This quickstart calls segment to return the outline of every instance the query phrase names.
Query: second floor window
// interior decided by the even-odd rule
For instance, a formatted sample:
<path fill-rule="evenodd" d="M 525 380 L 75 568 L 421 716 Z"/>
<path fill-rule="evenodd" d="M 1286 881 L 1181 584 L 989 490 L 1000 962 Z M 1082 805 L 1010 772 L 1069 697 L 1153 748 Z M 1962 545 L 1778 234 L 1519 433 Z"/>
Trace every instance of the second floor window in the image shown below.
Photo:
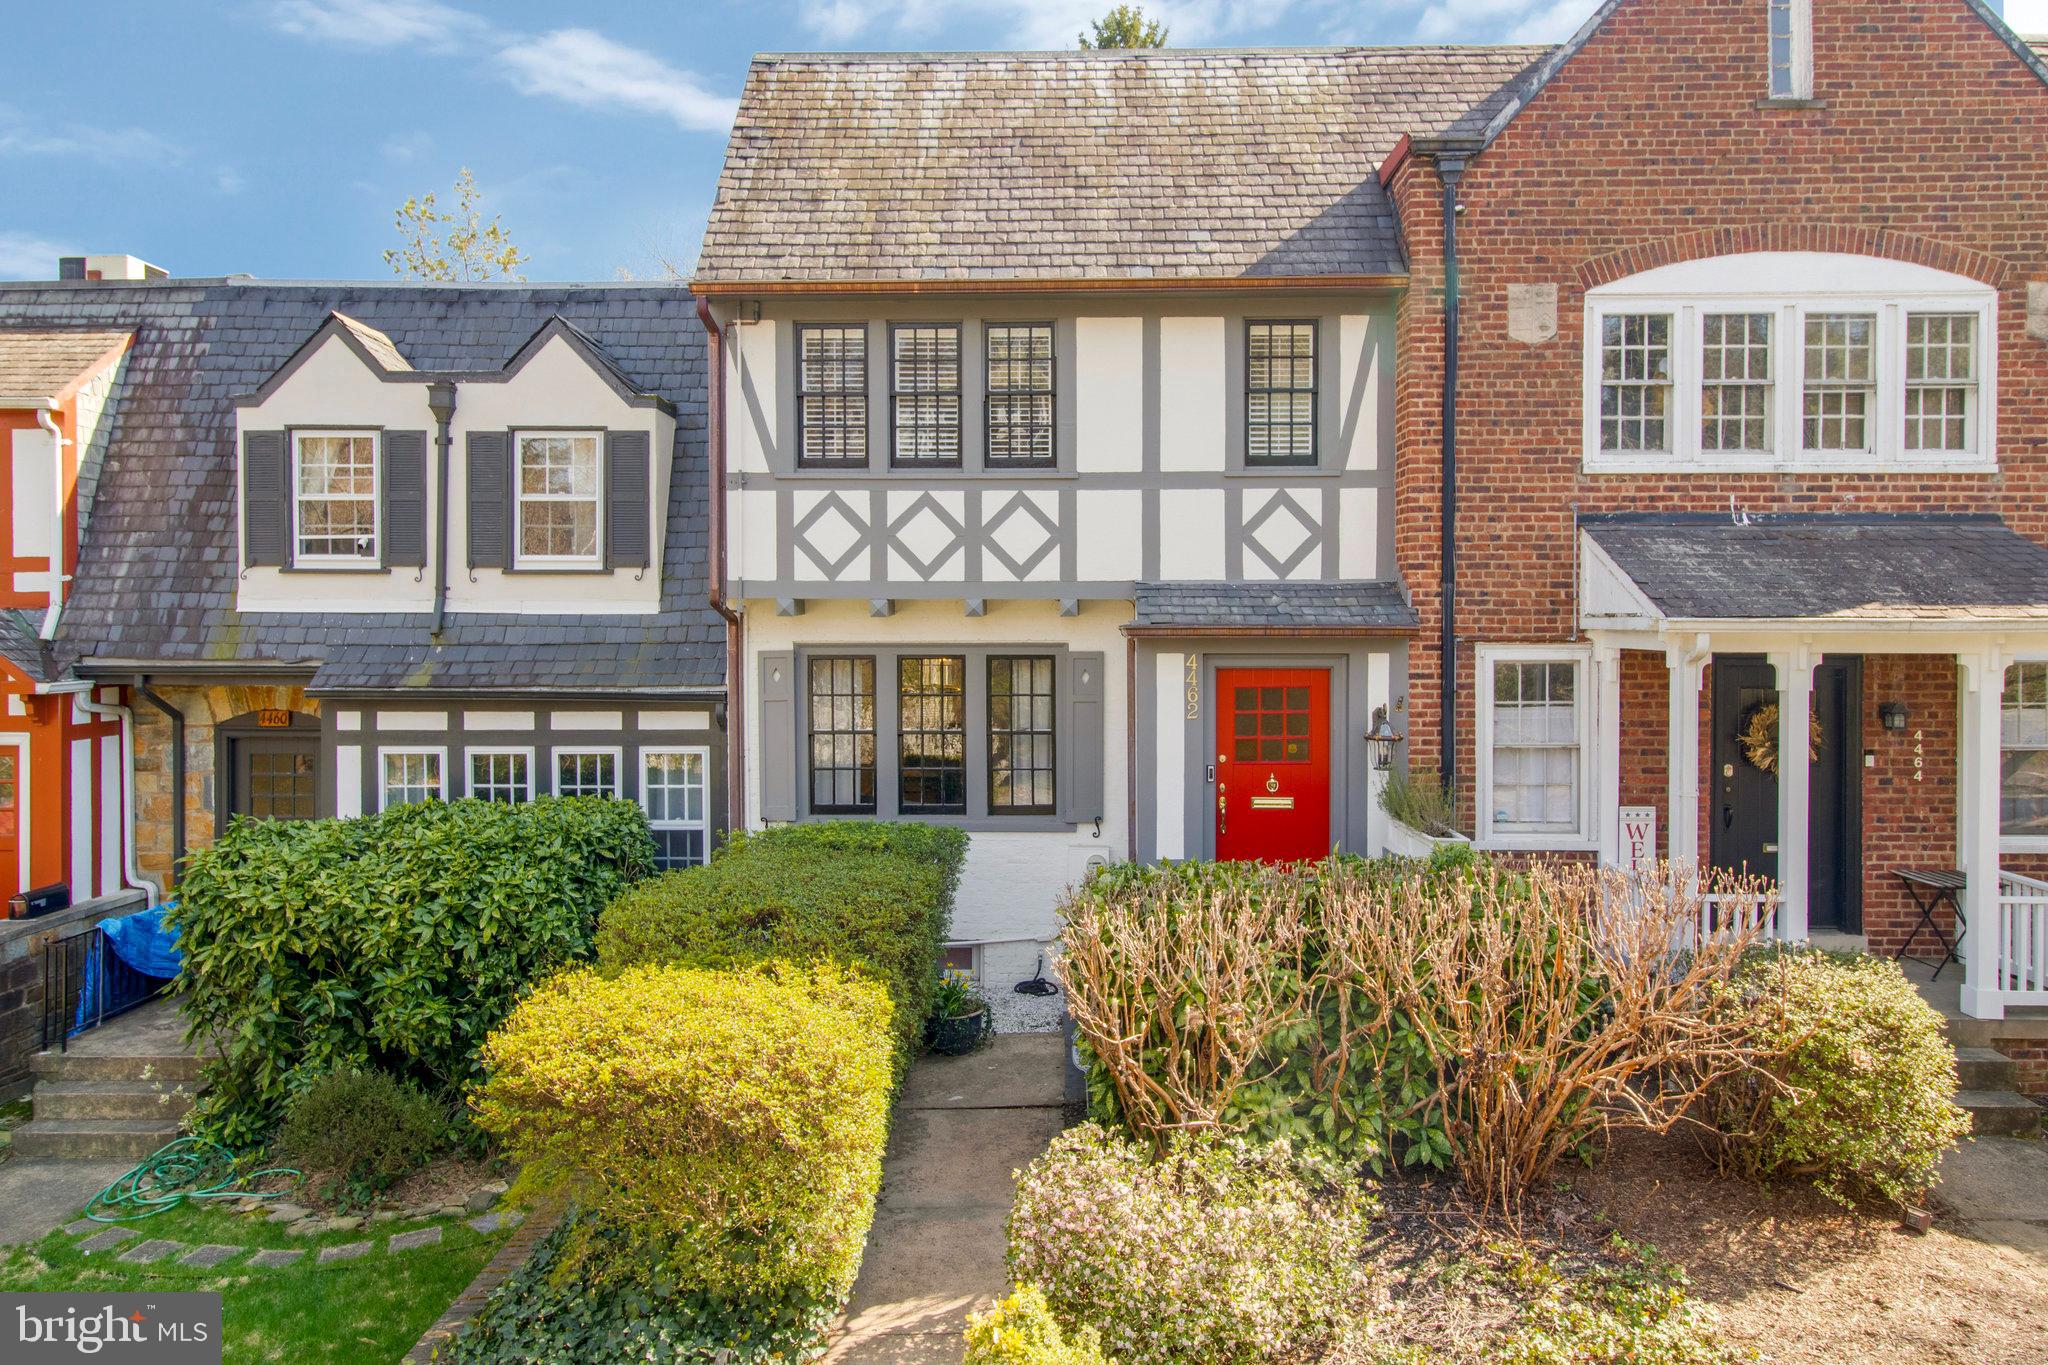
<path fill-rule="evenodd" d="M 1247 426 L 1246 464 L 1252 466 L 1313 466 L 1316 462 L 1317 328 L 1312 321 L 1257 321 L 1247 324 L 1246 422 Z"/>
<path fill-rule="evenodd" d="M 961 360 L 960 327 L 950 323 L 895 324 L 891 330 L 892 463 L 898 466 L 927 467 L 957 467 L 961 462 Z"/>
<path fill-rule="evenodd" d="M 598 564 L 600 549 L 601 464 L 599 439 L 594 433 L 561 434 L 525 434 L 518 437 L 517 504 L 517 548 L 520 562 Z"/>
<path fill-rule="evenodd" d="M 802 325 L 797 328 L 798 374 L 798 466 L 808 468 L 865 468 L 868 463 L 868 377 L 866 328 L 858 325 Z"/>
<path fill-rule="evenodd" d="M 295 438 L 294 506 L 295 562 L 375 561 L 378 557 L 377 528 L 377 438 L 368 432 L 337 434 L 298 434 Z"/>
<path fill-rule="evenodd" d="M 1803 441 L 1809 451 L 1868 451 L 1872 445 L 1870 429 L 1876 391 L 1875 314 L 1822 313 L 1808 315 L 1805 322 Z"/>
<path fill-rule="evenodd" d="M 987 377 L 987 464 L 992 467 L 1053 467 L 1056 463 L 1054 439 L 1054 330 L 1051 324 L 989 324 L 985 333 Z"/>
<path fill-rule="evenodd" d="M 1971 314 L 1923 313 L 1908 316 L 1906 335 L 1905 443 L 1908 450 L 1966 452 L 1975 448 L 1977 394 L 1976 317 Z"/>
<path fill-rule="evenodd" d="M 1612 314 L 1602 318 L 1600 411 L 1601 449 L 1608 451 L 1660 451 L 1669 449 L 1668 420 L 1672 383 L 1670 334 L 1672 318 L 1665 314 Z"/>

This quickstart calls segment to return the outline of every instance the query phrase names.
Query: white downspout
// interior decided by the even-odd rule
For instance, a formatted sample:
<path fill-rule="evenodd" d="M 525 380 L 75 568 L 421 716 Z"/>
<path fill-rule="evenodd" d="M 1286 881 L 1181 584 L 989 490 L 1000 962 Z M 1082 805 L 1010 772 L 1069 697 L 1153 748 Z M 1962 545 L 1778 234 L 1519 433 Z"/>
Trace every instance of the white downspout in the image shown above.
<path fill-rule="evenodd" d="M 39 426 L 51 435 L 53 443 L 53 500 L 51 512 L 51 538 L 49 604 L 38 637 L 46 641 L 53 638 L 63 607 L 63 588 L 66 581 L 64 519 L 65 497 L 62 450 L 69 442 L 62 436 L 49 407 L 40 407 L 35 411 Z"/>
<path fill-rule="evenodd" d="M 136 772 L 134 746 L 134 718 L 129 706 L 100 703 L 92 699 L 92 693 L 88 691 L 76 697 L 78 705 L 89 714 L 117 718 L 120 724 L 123 776 L 121 838 L 124 873 L 128 882 L 149 890 L 151 907 L 163 902 L 164 894 L 161 883 L 142 872 L 137 861 L 135 834 L 135 794 Z"/>

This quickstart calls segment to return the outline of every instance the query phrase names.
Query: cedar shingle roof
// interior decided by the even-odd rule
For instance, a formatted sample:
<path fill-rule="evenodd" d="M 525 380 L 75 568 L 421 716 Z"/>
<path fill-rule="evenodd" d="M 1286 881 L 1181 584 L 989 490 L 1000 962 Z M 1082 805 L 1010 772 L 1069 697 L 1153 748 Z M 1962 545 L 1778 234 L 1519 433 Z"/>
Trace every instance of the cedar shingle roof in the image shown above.
<path fill-rule="evenodd" d="M 125 331 L 87 330 L 56 328 L 37 330 L 0 330 L 0 399 L 50 399 L 76 381 L 96 361 L 125 342 L 130 334 Z"/>
<path fill-rule="evenodd" d="M 1303 277 L 1395 274 L 1406 270 L 1392 205 L 1375 172 L 1403 136 L 1478 135 L 1549 47 L 1503 46 L 978 54 L 764 55 L 754 61 L 743 92 L 696 274 L 697 284 L 907 280 Z"/>

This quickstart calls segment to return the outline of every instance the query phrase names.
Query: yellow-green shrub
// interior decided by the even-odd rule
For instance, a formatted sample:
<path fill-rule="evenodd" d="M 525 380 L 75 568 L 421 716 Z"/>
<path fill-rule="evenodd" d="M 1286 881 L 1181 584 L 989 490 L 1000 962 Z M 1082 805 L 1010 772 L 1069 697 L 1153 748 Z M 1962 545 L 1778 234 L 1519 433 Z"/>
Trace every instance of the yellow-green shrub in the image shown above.
<path fill-rule="evenodd" d="M 554 978 L 521 1003 L 483 1049 L 488 1078 L 476 1095 L 477 1121 L 524 1164 L 523 1187 L 567 1193 L 603 1224 L 629 1229 L 663 1247 L 664 1276 L 719 1299 L 834 1304 L 852 1288 L 878 1189 L 891 1083 L 890 1004 L 882 987 L 831 967 L 770 966 L 746 970 L 631 968 L 611 978 L 580 970 Z"/>
<path fill-rule="evenodd" d="M 988 1312 L 971 1316 L 967 1323 L 965 1365 L 1114 1365 L 1101 1351 L 1098 1333 L 1086 1326 L 1071 1334 L 1064 1332 L 1052 1313 L 1043 1292 L 1033 1285 L 1025 1285 L 992 1306 Z"/>

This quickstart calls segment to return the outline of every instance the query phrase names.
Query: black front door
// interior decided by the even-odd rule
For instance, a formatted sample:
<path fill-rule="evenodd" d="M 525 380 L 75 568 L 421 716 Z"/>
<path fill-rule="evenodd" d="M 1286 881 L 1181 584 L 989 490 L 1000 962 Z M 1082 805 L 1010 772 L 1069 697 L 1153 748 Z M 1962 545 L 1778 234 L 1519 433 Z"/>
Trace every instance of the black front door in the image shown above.
<path fill-rule="evenodd" d="M 1813 712 L 1821 738 L 1809 770 L 1809 926 L 1860 933 L 1860 660 L 1830 657 L 1814 669 Z M 1753 656 L 1715 656 L 1712 671 L 1712 770 L 1709 862 L 1713 867 L 1776 879 L 1778 875 L 1779 773 L 1757 765 L 1743 741 L 1764 708 L 1778 704 L 1775 672 L 1766 660 Z"/>

